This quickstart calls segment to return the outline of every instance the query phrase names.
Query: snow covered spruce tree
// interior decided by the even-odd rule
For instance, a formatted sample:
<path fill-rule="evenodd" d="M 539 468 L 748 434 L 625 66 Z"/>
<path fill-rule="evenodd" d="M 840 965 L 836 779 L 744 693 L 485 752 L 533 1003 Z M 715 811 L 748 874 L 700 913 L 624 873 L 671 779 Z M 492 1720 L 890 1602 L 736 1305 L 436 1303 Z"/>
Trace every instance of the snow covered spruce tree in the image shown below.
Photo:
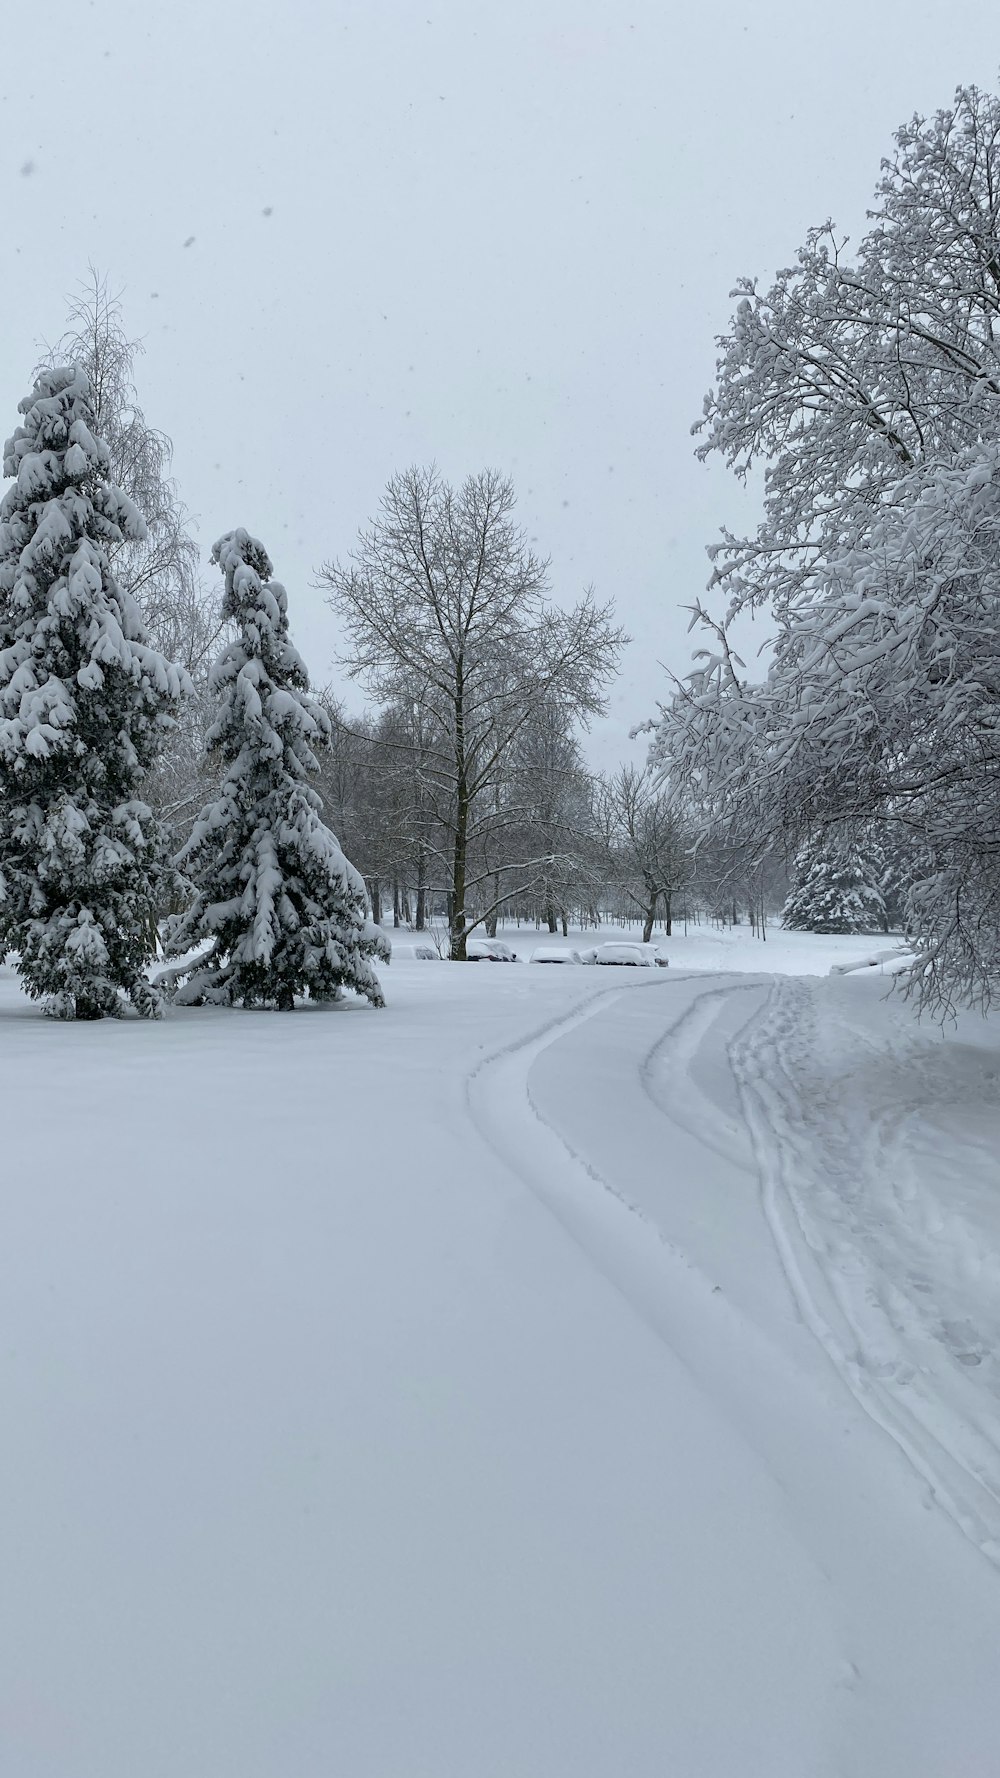
<path fill-rule="evenodd" d="M 389 957 L 388 943 L 370 918 L 364 882 L 319 816 L 320 799 L 306 780 L 319 769 L 313 746 L 329 744 L 331 725 L 327 713 L 309 691 L 306 669 L 288 636 L 287 597 L 261 544 L 240 528 L 217 542 L 212 554 L 225 576 L 224 616 L 238 631 L 212 670 L 211 685 L 219 711 L 207 738 L 210 752 L 220 755 L 225 767 L 218 797 L 204 807 L 177 863 L 189 872 L 197 891 L 192 907 L 170 925 L 167 950 L 177 956 L 207 941 L 207 949 L 191 964 L 171 972 L 180 1002 L 293 1008 L 295 994 L 331 1000 L 346 986 L 379 1007 L 385 1002 L 372 959 Z"/>
<path fill-rule="evenodd" d="M 883 898 L 876 884 L 866 874 L 863 861 L 857 853 L 829 842 L 813 841 L 802 847 L 795 860 L 795 885 L 784 904 L 781 921 L 785 928 L 823 934 L 845 934 L 884 931 L 887 925 Z"/>
<path fill-rule="evenodd" d="M 148 646 L 135 603 L 110 570 L 108 552 L 125 539 L 141 540 L 146 526 L 136 506 L 110 482 L 109 453 L 97 434 L 91 385 L 85 373 L 73 365 L 45 369 L 19 408 L 25 419 L 5 446 L 4 472 L 17 479 L 0 504 L 0 948 L 17 950 L 23 985 L 57 1017 L 90 1019 L 121 1012 L 123 991 L 142 1015 L 156 1015 L 160 999 L 143 969 L 156 949 L 156 905 L 171 881 L 160 824 L 138 793 L 179 700 L 190 687 L 185 672 Z"/>

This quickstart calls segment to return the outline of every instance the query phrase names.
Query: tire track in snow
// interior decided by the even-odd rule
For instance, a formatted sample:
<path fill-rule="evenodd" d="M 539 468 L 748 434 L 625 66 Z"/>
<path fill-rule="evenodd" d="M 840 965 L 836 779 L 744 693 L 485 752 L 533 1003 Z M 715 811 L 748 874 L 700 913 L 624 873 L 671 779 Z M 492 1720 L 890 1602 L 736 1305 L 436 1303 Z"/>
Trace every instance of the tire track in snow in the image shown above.
<path fill-rule="evenodd" d="M 759 1444 L 724 1375 L 725 1345 L 736 1339 L 762 1363 L 774 1363 L 778 1355 L 771 1341 L 663 1230 L 645 1210 L 594 1168 L 545 1117 L 531 1093 L 530 1072 L 543 1051 L 618 1003 L 629 992 L 664 991 L 688 976 L 671 981 L 608 989 L 478 1064 L 465 1085 L 470 1114 L 481 1136 L 518 1179 L 544 1204 L 596 1267 L 693 1375 L 740 1422 L 752 1445 Z M 872 1370 L 862 1342 L 802 1224 L 792 1173 L 807 1180 L 819 1157 L 808 1140 L 797 1136 L 801 1097 L 785 1057 L 788 1044 L 801 1043 L 808 989 L 793 978 L 775 979 L 763 1009 L 726 1046 L 751 1144 L 765 1221 L 799 1317 L 867 1416 L 892 1439 L 941 1506 L 983 1554 L 1000 1565 L 1000 1499 L 960 1454 L 935 1438 Z M 762 985 L 757 981 L 705 988 L 638 1064 L 646 1099 L 667 1119 L 676 1119 L 673 1093 L 664 1098 L 656 1064 L 675 1042 L 680 1061 L 691 1061 L 729 995 Z M 680 1123 L 705 1142 L 704 1124 L 689 1108 Z M 676 1299 L 681 1278 L 698 1324 L 685 1323 L 685 1310 Z M 723 1155 L 725 1145 L 705 1143 Z"/>
<path fill-rule="evenodd" d="M 465 1083 L 470 1117 L 485 1144 L 557 1222 L 737 1437 L 732 1459 L 750 1484 L 738 1513 L 750 1536 L 762 1501 L 755 1488 L 763 1478 L 776 1490 L 784 1523 L 815 1575 L 813 1605 L 799 1618 L 811 1643 L 832 1611 L 838 1652 L 825 1680 L 826 1695 L 839 1701 L 825 1744 L 844 1748 L 835 1769 L 864 1778 L 885 1778 L 890 1771 L 929 1778 L 953 1769 L 956 1754 L 963 1770 L 991 1770 L 996 1710 L 992 1704 L 996 1605 L 990 1576 L 970 1553 L 968 1574 L 954 1559 L 963 1550 L 942 1514 L 927 1514 L 866 1402 L 857 1402 L 832 1366 L 825 1388 L 823 1356 L 802 1366 L 818 1347 L 807 1325 L 793 1349 L 777 1343 L 665 1237 L 655 1222 L 595 1170 L 548 1122 L 531 1092 L 530 1069 L 549 1047 L 618 1004 L 629 988 L 603 993 L 480 1063 Z M 636 1079 L 637 1096 L 669 1138 L 670 1112 L 645 1080 Z M 706 1015 L 692 1012 L 679 1051 L 698 1050 L 696 1032 Z M 635 1063 L 649 1078 L 668 1031 Z M 752 1016 L 727 1047 L 730 1052 L 759 1021 Z M 759 1203 L 754 1166 L 743 1175 Z M 752 1459 L 745 1471 L 738 1455 L 741 1445 Z M 696 1450 L 685 1448 L 680 1460 L 697 1462 Z M 684 977 L 654 986 L 661 993 Z M 761 1239 L 777 1243 L 765 1224 Z"/>
<path fill-rule="evenodd" d="M 830 1593 L 830 1575 L 798 1513 L 789 1508 L 789 1480 L 783 1459 L 788 1442 L 802 1447 L 812 1465 L 816 1442 L 802 1437 L 788 1403 L 803 1386 L 783 1353 L 688 1254 L 671 1240 L 651 1215 L 601 1172 L 548 1120 L 532 1090 L 531 1072 L 539 1058 L 560 1041 L 643 992 L 667 996 L 680 982 L 703 981 L 701 973 L 608 990 L 479 1062 L 465 1081 L 470 1121 L 493 1154 L 554 1219 L 595 1272 L 663 1348 L 665 1359 L 686 1385 L 679 1397 L 670 1386 L 670 1368 L 665 1371 L 660 1411 L 677 1414 L 680 1461 L 697 1473 L 701 1464 L 718 1476 L 719 1451 L 734 1498 L 733 1512 L 751 1546 L 760 1538 L 775 1540 L 775 1558 L 754 1602 L 763 1647 L 767 1645 L 766 1623 L 775 1610 L 787 1627 L 787 1607 L 774 1605 L 794 1576 L 798 1602 L 791 1610 L 794 1620 L 811 1624 L 810 1644 L 817 1653 L 811 1720 L 830 1722 L 802 1771 L 840 1770 L 832 1748 L 853 1721 L 859 1666 Z M 658 1127 L 666 1125 L 664 1109 L 636 1078 L 636 1095 Z M 712 1527 L 695 1523 L 690 1537 L 716 1545 Z M 713 1002 L 728 990 L 705 987 Z M 688 1015 L 682 1007 L 675 1026 Z"/>
<path fill-rule="evenodd" d="M 555 1130 L 541 1114 L 530 1092 L 529 1078 L 532 1065 L 544 1050 L 616 1004 L 628 992 L 647 992 L 673 985 L 657 981 L 639 988 L 616 987 L 599 991 L 571 1012 L 552 1019 L 528 1036 L 481 1060 L 466 1080 L 466 1095 L 472 1121 L 489 1147 L 575 1236 L 571 1182 L 595 1187 L 637 1219 L 659 1240 L 663 1239 L 643 1211 L 601 1177 Z M 538 1158 L 544 1152 L 547 1164 L 540 1168 Z"/>
<path fill-rule="evenodd" d="M 703 991 L 649 1051 L 641 1063 L 639 1074 L 644 1091 L 657 1110 L 727 1162 L 742 1168 L 748 1164 L 740 1126 L 701 1090 L 693 1076 L 693 1065 L 699 1051 L 736 994 L 763 992 L 763 985 L 758 977 L 728 979 L 725 985 Z"/>
<path fill-rule="evenodd" d="M 788 1360 L 771 1338 L 647 1212 L 594 1167 L 546 1118 L 531 1092 L 530 1075 L 535 1062 L 546 1050 L 619 1002 L 627 994 L 668 991 L 681 982 L 706 980 L 698 974 L 676 975 L 670 980 L 605 991 L 478 1063 L 465 1084 L 471 1121 L 494 1154 L 554 1217 L 604 1279 L 611 1284 L 717 1406 L 769 1470 L 772 1462 L 757 1421 L 770 1415 L 770 1397 L 756 1394 L 756 1379 L 780 1370 L 783 1390 L 794 1387 Z M 659 1119 L 669 1120 L 664 1105 L 647 1077 L 653 1056 L 694 1011 L 686 1008 L 639 1063 L 640 1089 Z M 762 986 L 759 979 L 720 988 L 705 986 L 695 1003 Z M 698 1048 L 690 1031 L 683 1043 Z"/>
<path fill-rule="evenodd" d="M 764 1009 L 732 1042 L 729 1053 L 758 1167 L 763 1210 L 800 1316 L 862 1408 L 895 1442 L 940 1505 L 986 1558 L 1000 1566 L 1000 1496 L 968 1448 L 975 1445 L 974 1429 L 955 1424 L 947 1441 L 936 1434 L 907 1404 L 901 1393 L 907 1386 L 905 1375 L 897 1390 L 875 1372 L 863 1336 L 836 1288 L 836 1269 L 821 1242 L 810 1238 L 803 1220 L 799 1197 L 823 1178 L 824 1160 L 803 1130 L 800 1091 L 793 1078 L 790 1054 L 807 1032 L 807 987 L 788 979 L 775 981 Z"/>

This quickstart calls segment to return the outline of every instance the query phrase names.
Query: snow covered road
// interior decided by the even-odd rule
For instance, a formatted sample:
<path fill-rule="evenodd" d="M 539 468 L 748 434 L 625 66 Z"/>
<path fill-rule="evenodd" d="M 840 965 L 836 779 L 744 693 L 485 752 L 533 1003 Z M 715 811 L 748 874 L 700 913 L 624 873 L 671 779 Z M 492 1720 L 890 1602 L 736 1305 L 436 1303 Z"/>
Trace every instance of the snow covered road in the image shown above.
<path fill-rule="evenodd" d="M 1000 1768 L 1000 1574 L 980 1546 L 993 1534 L 997 1184 L 988 1080 L 998 1052 L 975 1034 L 951 1045 L 905 1026 L 871 981 L 394 964 L 386 1014 L 337 1008 L 280 1015 L 177 1013 L 162 1026 L 50 1027 L 4 983 L 0 1030 L 8 1111 L 0 1233 L 0 1405 L 5 1433 L 0 1502 L 0 1770 L 33 1778 L 586 1778 L 993 1778 Z M 910 1388 L 929 1489 L 882 1412 Z"/>

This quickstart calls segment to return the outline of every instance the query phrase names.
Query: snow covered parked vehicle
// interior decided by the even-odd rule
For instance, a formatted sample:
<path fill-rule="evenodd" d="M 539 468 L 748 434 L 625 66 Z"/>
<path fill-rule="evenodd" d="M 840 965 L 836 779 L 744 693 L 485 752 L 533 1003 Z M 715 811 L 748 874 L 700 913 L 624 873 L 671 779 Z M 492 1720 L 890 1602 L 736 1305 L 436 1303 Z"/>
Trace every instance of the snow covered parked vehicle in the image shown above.
<path fill-rule="evenodd" d="M 581 961 L 580 953 L 575 949 L 556 946 L 543 945 L 535 949 L 529 960 L 531 963 L 558 964 L 573 964 L 578 965 Z"/>
<path fill-rule="evenodd" d="M 667 967 L 668 959 L 656 946 L 636 941 L 608 941 L 598 946 L 594 954 L 594 963 L 601 965 L 617 965 L 647 967 Z"/>
<path fill-rule="evenodd" d="M 517 960 L 517 953 L 502 940 L 488 938 L 475 938 L 467 940 L 466 953 L 468 961 L 486 960 L 500 962 L 513 962 Z"/>

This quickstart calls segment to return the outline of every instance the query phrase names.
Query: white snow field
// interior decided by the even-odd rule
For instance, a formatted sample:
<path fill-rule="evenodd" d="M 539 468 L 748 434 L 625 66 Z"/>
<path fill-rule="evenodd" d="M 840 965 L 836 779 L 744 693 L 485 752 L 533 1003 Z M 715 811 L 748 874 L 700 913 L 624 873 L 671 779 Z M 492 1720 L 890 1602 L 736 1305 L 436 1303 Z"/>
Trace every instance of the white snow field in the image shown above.
<path fill-rule="evenodd" d="M 0 1226 L 0 1772 L 13 1778 L 997 1778 L 1000 1763 L 1000 1031 L 971 1017 L 948 1035 L 916 1025 L 875 969 L 829 976 L 875 949 L 870 941 L 702 934 L 666 941 L 670 969 L 448 965 L 396 951 L 383 1013 L 356 1003 L 279 1014 L 177 1009 L 160 1024 L 51 1025 L 23 1000 L 9 969 L 0 980 L 0 1059 L 6 1107 Z M 506 933 L 521 959 L 550 935 Z"/>

